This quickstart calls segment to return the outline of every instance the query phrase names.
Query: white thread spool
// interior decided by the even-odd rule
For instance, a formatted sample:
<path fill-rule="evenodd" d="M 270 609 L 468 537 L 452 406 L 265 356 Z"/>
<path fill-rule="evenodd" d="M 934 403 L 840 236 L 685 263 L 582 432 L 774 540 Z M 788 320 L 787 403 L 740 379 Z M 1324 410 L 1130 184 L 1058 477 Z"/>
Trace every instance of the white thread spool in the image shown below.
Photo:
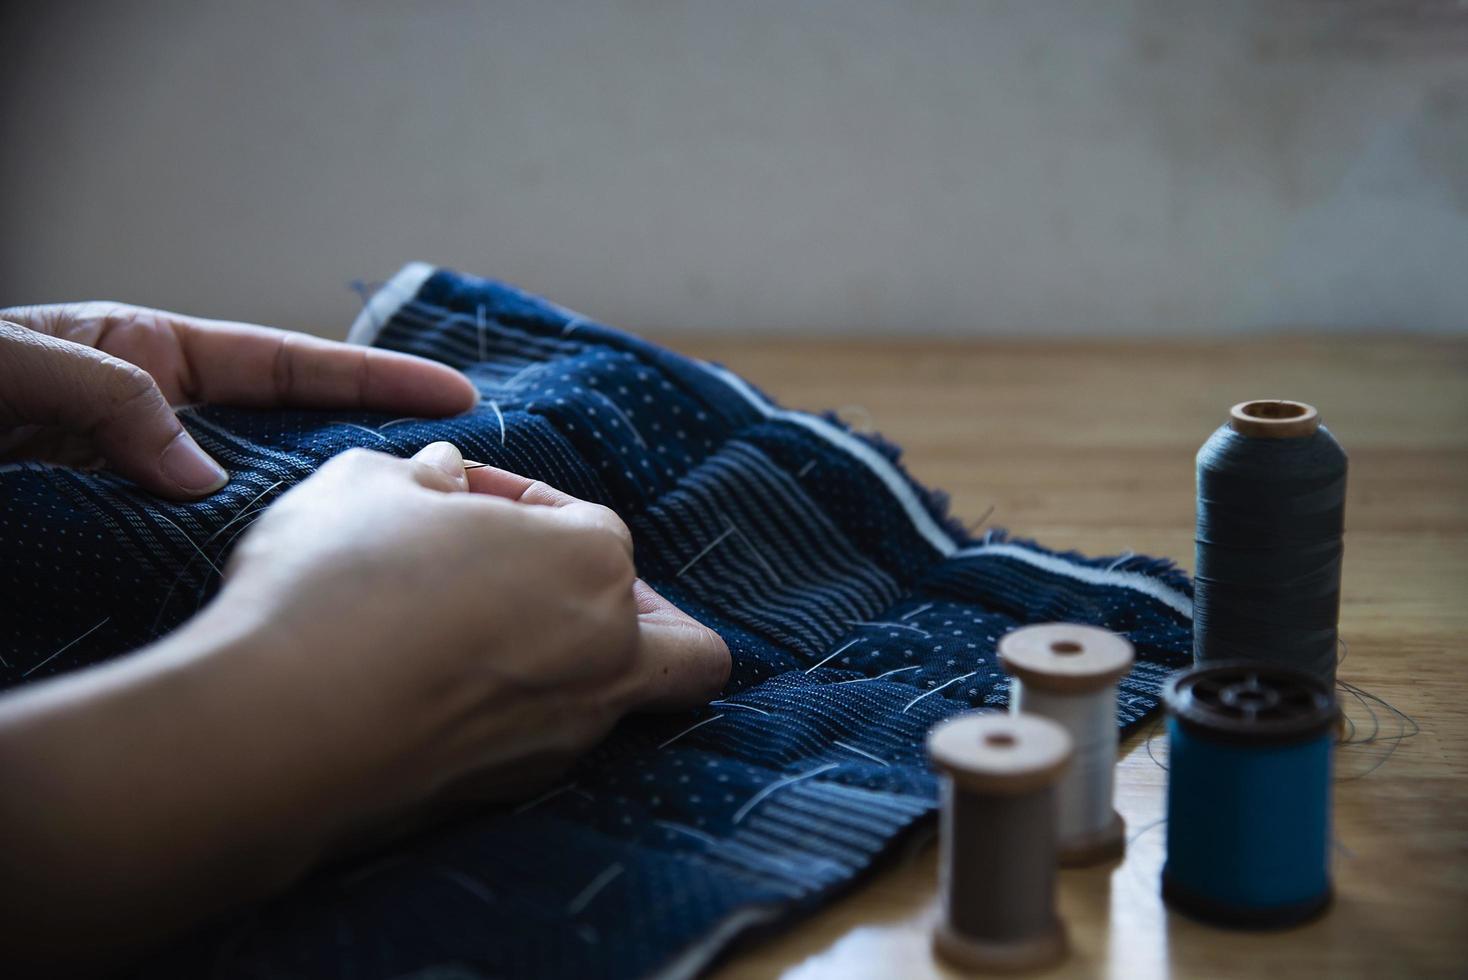
<path fill-rule="evenodd" d="M 1091 865 L 1123 854 L 1126 828 L 1113 803 L 1114 769 L 1117 755 L 1116 682 L 1130 669 L 1135 654 L 1127 639 L 1104 629 L 1081 625 L 1057 623 L 1030 626 L 1012 631 L 1001 639 L 998 649 L 1000 662 L 1011 677 L 1011 710 L 1050 718 L 1066 728 L 1074 744 L 1074 761 L 1058 784 L 1059 859 L 1063 866 Z"/>

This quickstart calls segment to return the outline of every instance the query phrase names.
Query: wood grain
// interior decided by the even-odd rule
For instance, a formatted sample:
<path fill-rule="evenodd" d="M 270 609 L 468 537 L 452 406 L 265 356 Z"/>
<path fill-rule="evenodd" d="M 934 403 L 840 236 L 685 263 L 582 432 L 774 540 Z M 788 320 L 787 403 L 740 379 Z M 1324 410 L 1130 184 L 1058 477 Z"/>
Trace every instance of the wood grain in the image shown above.
<path fill-rule="evenodd" d="M 1165 739 L 1136 735 L 1122 745 L 1116 800 L 1133 837 L 1124 863 L 1107 868 L 1062 872 L 1060 905 L 1074 944 L 1069 961 L 1042 977 L 1364 977 L 1462 975 L 1468 971 L 1468 514 L 1468 341 L 1297 337 L 1205 344 L 1147 342 L 1046 344 L 669 339 L 674 347 L 731 366 L 791 406 L 812 409 L 842 406 L 906 448 L 905 463 L 918 479 L 951 492 L 954 514 L 972 520 L 994 507 L 990 522 L 1058 548 L 1105 554 L 1131 549 L 1192 564 L 1193 455 L 1234 403 L 1251 397 L 1290 398 L 1313 403 L 1351 456 L 1342 633 L 1350 648 L 1339 675 L 1398 706 L 1421 726 L 1415 738 L 1346 745 L 1338 752 L 1335 813 L 1337 899 L 1328 916 L 1281 933 L 1240 933 L 1207 928 L 1165 910 L 1157 892 L 1164 845 Z M 782 934 L 736 951 L 716 974 L 721 979 L 951 976 L 929 955 L 929 930 L 936 913 L 935 853 L 930 845 L 899 856 L 844 898 Z M 1399 719 L 1351 699 L 1344 705 L 1362 738 L 1377 725 L 1383 738 L 1402 733 Z"/>

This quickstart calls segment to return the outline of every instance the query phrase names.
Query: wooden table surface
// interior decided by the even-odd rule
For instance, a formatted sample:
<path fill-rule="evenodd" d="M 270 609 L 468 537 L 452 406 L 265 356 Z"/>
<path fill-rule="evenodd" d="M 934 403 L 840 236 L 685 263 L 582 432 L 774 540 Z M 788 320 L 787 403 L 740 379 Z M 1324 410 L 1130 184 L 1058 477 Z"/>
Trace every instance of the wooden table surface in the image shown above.
<path fill-rule="evenodd" d="M 844 342 L 672 338 L 673 347 L 730 365 L 794 408 L 848 407 L 847 420 L 866 423 L 906 448 L 905 460 L 916 478 L 952 493 L 954 513 L 971 521 L 993 506 L 991 522 L 1055 547 L 1097 554 L 1135 550 L 1192 565 L 1193 455 L 1236 401 L 1281 396 L 1313 403 L 1351 456 L 1341 634 L 1350 648 L 1339 674 L 1415 718 L 1420 734 L 1382 706 L 1344 703 L 1358 735 L 1336 754 L 1334 907 L 1319 921 L 1281 933 L 1242 933 L 1204 927 L 1166 910 L 1157 893 L 1165 841 L 1165 736 L 1153 739 L 1150 759 L 1144 731 L 1123 742 L 1116 798 L 1132 838 L 1123 864 L 1061 873 L 1059 905 L 1074 947 L 1067 962 L 1041 977 L 1366 977 L 1468 975 L 1468 439 L 1468 340 L 1261 338 L 1223 343 Z M 743 948 L 715 974 L 721 978 L 952 977 L 929 953 L 929 929 L 937 913 L 935 847 L 912 848 L 825 910 L 772 938 Z"/>

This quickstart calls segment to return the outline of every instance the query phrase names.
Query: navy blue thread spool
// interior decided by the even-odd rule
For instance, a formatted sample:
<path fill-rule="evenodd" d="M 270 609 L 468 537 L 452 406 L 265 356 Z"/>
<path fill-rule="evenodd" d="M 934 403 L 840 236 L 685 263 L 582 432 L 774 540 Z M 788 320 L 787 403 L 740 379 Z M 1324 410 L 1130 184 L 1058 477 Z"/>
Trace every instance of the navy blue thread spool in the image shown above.
<path fill-rule="evenodd" d="M 1228 424 L 1217 430 L 1197 453 L 1197 515 L 1194 618 L 1195 663 L 1240 659 L 1263 660 L 1304 669 L 1334 687 L 1347 461 L 1345 452 L 1321 423 L 1314 407 L 1293 401 L 1257 400 L 1233 406 Z"/>
<path fill-rule="evenodd" d="M 1281 928 L 1313 918 L 1328 906 L 1332 892 L 1329 869 L 1331 764 L 1337 709 L 1330 687 L 1308 673 L 1279 665 L 1241 661 L 1194 668 L 1173 678 L 1165 690 L 1170 746 L 1167 827 L 1167 861 L 1162 874 L 1162 892 L 1169 905 L 1198 920 L 1245 928 Z"/>

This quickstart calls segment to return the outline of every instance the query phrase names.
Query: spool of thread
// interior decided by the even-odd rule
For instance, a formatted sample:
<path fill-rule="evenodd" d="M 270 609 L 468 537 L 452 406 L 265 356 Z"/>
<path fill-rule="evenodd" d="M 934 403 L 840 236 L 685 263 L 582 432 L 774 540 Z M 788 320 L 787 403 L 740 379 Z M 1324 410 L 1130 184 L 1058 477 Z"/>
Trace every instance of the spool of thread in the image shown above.
<path fill-rule="evenodd" d="M 1037 968 L 1060 960 L 1066 953 L 1066 933 L 1055 909 L 1056 849 L 1055 783 L 1072 756 L 1070 738 L 1059 724 L 1037 716 L 970 712 L 937 725 L 926 740 L 931 761 L 944 775 L 941 834 L 942 919 L 934 933 L 934 950 L 950 963 L 971 970 L 1013 970 Z"/>
<path fill-rule="evenodd" d="M 1057 623 L 1027 626 L 1005 634 L 998 646 L 999 661 L 1011 676 L 1010 709 L 1051 719 L 1066 728 L 1074 747 L 1074 759 L 1060 779 L 1057 787 L 1059 860 L 1063 866 L 1081 866 L 1113 859 L 1125 851 L 1125 825 L 1113 804 L 1114 771 L 1118 745 L 1116 682 L 1129 671 L 1135 655 L 1127 639 L 1104 629 L 1081 625 Z"/>
<path fill-rule="evenodd" d="M 1331 901 L 1329 819 L 1333 730 L 1338 712 L 1330 689 L 1309 673 L 1259 662 L 1235 662 L 1195 668 L 1174 678 L 1165 689 L 1170 745 L 1166 863 L 1163 872 L 1163 896 L 1169 904 L 1192 917 L 1217 924 L 1254 928 L 1284 927 L 1309 919 L 1324 909 Z"/>
<path fill-rule="evenodd" d="M 1299 402 L 1262 400 L 1240 403 L 1232 408 L 1229 422 L 1214 433 L 1197 454 L 1197 517 L 1194 616 L 1194 661 L 1200 664 L 1233 659 L 1262 660 L 1303 669 L 1334 687 L 1347 463 L 1346 453 L 1321 423 L 1315 408 Z"/>

